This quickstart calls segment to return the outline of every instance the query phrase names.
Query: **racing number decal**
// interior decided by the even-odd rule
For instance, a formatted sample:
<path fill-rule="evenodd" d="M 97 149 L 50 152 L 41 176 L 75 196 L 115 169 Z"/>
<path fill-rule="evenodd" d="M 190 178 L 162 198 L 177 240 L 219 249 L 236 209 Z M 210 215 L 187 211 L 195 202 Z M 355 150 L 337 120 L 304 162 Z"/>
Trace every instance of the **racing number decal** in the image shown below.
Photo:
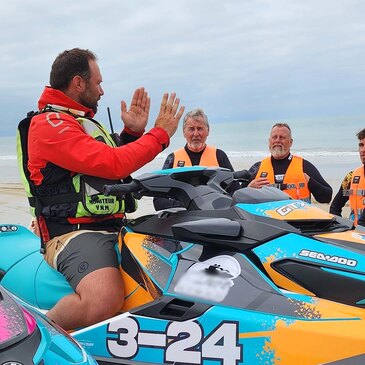
<path fill-rule="evenodd" d="M 181 361 L 178 359 L 184 359 L 184 362 L 191 364 L 201 364 L 201 355 L 200 351 L 194 350 L 194 347 L 200 343 L 203 336 L 203 332 L 201 327 L 196 322 L 190 321 L 192 322 L 170 322 L 167 327 L 166 333 L 170 341 L 165 353 L 165 362 L 174 362 Z"/>
<path fill-rule="evenodd" d="M 136 340 L 139 328 L 138 329 L 138 324 L 133 318 L 129 317 L 125 317 L 120 321 L 113 322 L 109 324 L 108 329 L 108 333 L 117 333 L 119 337 L 115 340 L 107 339 L 107 346 L 110 353 L 119 357 L 124 358 L 132 358 L 138 351 L 138 344 Z"/>
<path fill-rule="evenodd" d="M 164 349 L 164 361 L 168 363 L 203 364 L 204 359 L 217 360 L 223 365 L 235 365 L 242 360 L 242 345 L 239 344 L 238 337 L 238 323 L 234 322 L 222 322 L 205 337 L 201 326 L 196 321 L 176 322 L 169 322 L 164 332 L 144 331 L 140 331 L 137 319 L 130 317 L 125 317 L 117 321 L 108 325 L 108 334 L 117 334 L 118 338 L 107 338 L 107 344 L 108 350 L 112 356 L 122 358 L 132 358 L 137 355 L 140 346 L 154 348 L 159 348 Z"/>
<path fill-rule="evenodd" d="M 222 365 L 236 365 L 240 361 L 242 361 L 242 347 L 238 341 L 238 324 L 235 322 L 222 322 L 216 329 L 212 331 L 204 341 L 202 345 L 202 352 L 203 358 L 207 359 L 211 359 L 222 360 Z"/>

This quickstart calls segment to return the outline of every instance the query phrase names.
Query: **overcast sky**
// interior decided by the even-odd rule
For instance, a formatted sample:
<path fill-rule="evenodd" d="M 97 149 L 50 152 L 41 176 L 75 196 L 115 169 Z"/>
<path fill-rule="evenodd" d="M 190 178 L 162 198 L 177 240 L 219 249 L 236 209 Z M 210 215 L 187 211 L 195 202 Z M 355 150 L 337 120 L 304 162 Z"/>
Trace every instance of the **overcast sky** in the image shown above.
<path fill-rule="evenodd" d="M 0 40 L 0 85 L 1 135 L 14 135 L 17 123 L 28 111 L 36 108 L 39 95 L 48 83 L 50 67 L 57 54 L 72 47 L 88 48 L 97 54 L 103 78 L 104 97 L 99 104 L 98 120 L 107 122 L 106 106 L 110 106 L 115 126 L 119 123 L 120 100 L 124 99 L 129 103 L 133 90 L 144 85 L 152 98 L 151 126 L 155 117 L 162 95 L 166 91 L 176 91 L 188 111 L 198 106 L 205 110 L 211 122 L 258 120 L 271 120 L 309 117 L 365 115 L 365 0 L 204 0 L 107 0 L 97 1 L 89 0 L 59 1 L 41 0 L 5 0 L 1 3 Z"/>

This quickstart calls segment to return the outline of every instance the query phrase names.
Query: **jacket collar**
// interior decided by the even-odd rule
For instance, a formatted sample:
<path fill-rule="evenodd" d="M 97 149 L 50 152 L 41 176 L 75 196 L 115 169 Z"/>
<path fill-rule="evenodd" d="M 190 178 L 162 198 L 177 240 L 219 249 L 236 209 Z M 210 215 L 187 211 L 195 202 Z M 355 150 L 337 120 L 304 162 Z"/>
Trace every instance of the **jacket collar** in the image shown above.
<path fill-rule="evenodd" d="M 67 111 L 73 114 L 81 116 L 93 117 L 94 115 L 93 110 L 82 105 L 69 97 L 61 91 L 50 87 L 46 86 L 38 102 L 38 106 L 39 110 L 42 110 L 48 106 L 54 109 L 58 109 L 62 111 Z"/>

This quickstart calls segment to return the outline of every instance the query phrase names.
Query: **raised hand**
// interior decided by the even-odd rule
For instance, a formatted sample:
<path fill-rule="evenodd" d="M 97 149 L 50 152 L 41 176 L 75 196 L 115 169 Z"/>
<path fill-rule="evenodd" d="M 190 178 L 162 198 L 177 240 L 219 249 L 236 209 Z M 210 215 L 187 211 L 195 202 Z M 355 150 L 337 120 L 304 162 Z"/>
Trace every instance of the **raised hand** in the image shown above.
<path fill-rule="evenodd" d="M 127 106 L 125 101 L 121 101 L 121 117 L 126 127 L 133 131 L 137 133 L 143 133 L 145 128 L 148 121 L 149 112 L 150 108 L 150 99 L 147 93 L 143 87 L 135 90 L 131 103 L 129 110 L 127 110 Z"/>
<path fill-rule="evenodd" d="M 180 99 L 176 97 L 176 93 L 171 93 L 170 98 L 168 93 L 165 93 L 162 100 L 159 114 L 155 122 L 155 127 L 159 127 L 164 129 L 170 137 L 174 134 L 178 126 L 179 121 L 185 109 L 182 105 L 178 111 Z"/>

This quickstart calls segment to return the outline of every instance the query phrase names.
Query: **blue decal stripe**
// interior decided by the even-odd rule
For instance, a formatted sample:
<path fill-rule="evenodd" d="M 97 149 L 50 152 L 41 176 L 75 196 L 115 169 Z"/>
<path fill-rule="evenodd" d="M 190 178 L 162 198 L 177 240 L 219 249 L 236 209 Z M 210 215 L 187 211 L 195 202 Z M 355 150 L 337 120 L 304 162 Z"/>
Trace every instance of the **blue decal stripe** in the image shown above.
<path fill-rule="evenodd" d="M 190 171 L 200 171 L 208 169 L 205 167 L 197 166 L 193 166 L 191 167 L 182 167 L 174 168 L 159 170 L 155 170 L 150 173 L 152 174 L 169 175 L 173 173 L 187 172 Z"/>
<path fill-rule="evenodd" d="M 250 213 L 261 216 L 268 216 L 265 211 L 270 211 L 275 210 L 284 206 L 288 204 L 292 204 L 298 201 L 294 200 L 291 200 L 287 199 L 289 200 L 285 200 L 274 202 L 269 202 L 254 204 L 246 204 L 242 203 L 236 204 L 237 207 Z M 308 204 L 303 202 L 302 200 L 298 205 L 297 209 L 304 209 L 306 208 Z"/>

